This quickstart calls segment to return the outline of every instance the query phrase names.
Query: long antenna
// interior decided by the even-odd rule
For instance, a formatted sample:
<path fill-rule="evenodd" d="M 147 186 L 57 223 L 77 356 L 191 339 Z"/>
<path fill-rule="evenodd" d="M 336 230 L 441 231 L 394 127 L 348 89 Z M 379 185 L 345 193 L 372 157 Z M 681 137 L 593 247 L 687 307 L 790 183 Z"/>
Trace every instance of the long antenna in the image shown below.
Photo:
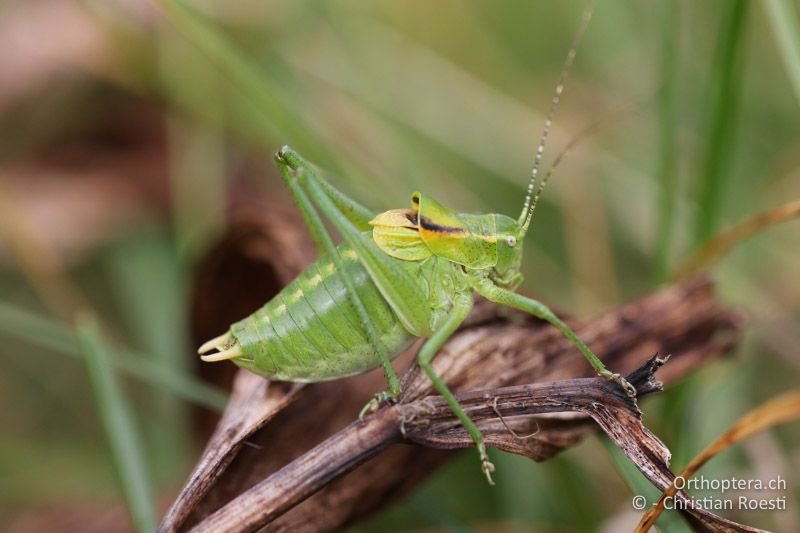
<path fill-rule="evenodd" d="M 541 182 L 532 200 L 531 215 L 534 211 L 542 192 L 546 185 L 550 177 L 556 169 L 574 147 L 587 138 L 592 135 L 609 121 L 627 112 L 631 109 L 638 107 L 639 103 L 630 103 L 613 110 L 612 110 L 593 121 L 586 126 L 566 144 L 553 160 L 550 167 Z"/>
<path fill-rule="evenodd" d="M 522 225 L 522 237 L 526 234 L 537 202 L 548 180 L 543 180 L 534 194 L 538 174 L 547 138 L 551 129 L 554 115 L 557 108 L 568 77 L 569 71 L 574 61 L 578 47 L 591 19 L 596 2 L 593 0 L 584 11 L 581 23 L 576 33 L 561 71 L 559 81 L 556 87 L 546 119 L 542 134 L 535 155 L 534 163 L 522 211 L 519 218 L 518 223 Z"/>

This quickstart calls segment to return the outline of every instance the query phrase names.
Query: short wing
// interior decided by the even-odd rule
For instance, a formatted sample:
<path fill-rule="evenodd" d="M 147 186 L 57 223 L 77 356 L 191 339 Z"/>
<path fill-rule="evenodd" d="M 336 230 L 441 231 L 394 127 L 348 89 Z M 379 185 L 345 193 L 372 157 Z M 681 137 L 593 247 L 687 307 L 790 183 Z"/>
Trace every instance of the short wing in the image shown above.
<path fill-rule="evenodd" d="M 413 210 L 399 209 L 383 212 L 369 222 L 373 229 L 373 238 L 379 248 L 392 257 L 408 261 L 420 261 L 426 259 L 433 254 L 421 238 L 419 230 L 414 222 L 416 215 Z"/>

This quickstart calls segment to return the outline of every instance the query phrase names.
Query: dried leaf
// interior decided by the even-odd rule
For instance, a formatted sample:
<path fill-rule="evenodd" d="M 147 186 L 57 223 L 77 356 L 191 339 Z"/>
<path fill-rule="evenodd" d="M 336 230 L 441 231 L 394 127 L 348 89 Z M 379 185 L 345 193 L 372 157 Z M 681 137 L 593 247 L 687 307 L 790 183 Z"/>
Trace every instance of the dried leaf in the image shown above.
<path fill-rule="evenodd" d="M 678 476 L 685 480 L 690 478 L 708 461 L 731 446 L 756 434 L 781 424 L 800 418 L 800 389 L 782 395 L 765 403 L 743 416 L 727 431 L 709 445 L 692 460 Z M 637 527 L 636 533 L 644 533 L 651 528 L 664 509 L 664 503 L 667 498 L 674 496 L 677 491 L 673 481 L 653 508 L 649 510 L 642 518 Z"/>
<path fill-rule="evenodd" d="M 695 252 L 676 269 L 672 277 L 677 280 L 682 280 L 716 263 L 736 245 L 757 233 L 779 223 L 800 217 L 800 200 L 795 200 L 767 210 L 752 216 L 724 231 L 716 235 Z"/>

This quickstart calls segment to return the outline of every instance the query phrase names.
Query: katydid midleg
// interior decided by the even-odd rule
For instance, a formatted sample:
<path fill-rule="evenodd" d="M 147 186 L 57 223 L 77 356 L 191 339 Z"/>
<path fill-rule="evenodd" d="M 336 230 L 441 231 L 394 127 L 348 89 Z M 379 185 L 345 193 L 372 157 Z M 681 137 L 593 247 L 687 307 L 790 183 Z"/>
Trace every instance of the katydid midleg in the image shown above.
<path fill-rule="evenodd" d="M 418 364 L 461 421 L 479 450 L 482 470 L 491 484 L 492 466 L 480 430 L 459 405 L 454 395 L 431 367 L 433 358 L 470 312 L 475 294 L 546 320 L 572 341 L 599 375 L 618 383 L 632 396 L 637 391 L 619 374 L 611 373 L 576 334 L 544 304 L 514 292 L 521 282 L 522 245 L 549 173 L 537 184 L 537 174 L 546 140 L 575 51 L 590 16 L 588 9 L 566 59 L 539 144 L 522 212 L 517 220 L 501 214 L 469 214 L 456 212 L 423 193 L 414 192 L 410 209 L 395 209 L 376 214 L 351 199 L 317 174 L 313 167 L 289 147 L 280 148 L 275 157 L 281 175 L 298 205 L 322 256 L 257 312 L 231 326 L 228 332 L 202 345 L 199 351 L 205 361 L 230 360 L 248 370 L 271 379 L 298 382 L 316 382 L 343 378 L 383 366 L 389 390 L 375 395 L 360 415 L 377 409 L 382 401 L 396 399 L 400 392 L 399 381 L 390 361 L 419 338 L 427 338 L 417 354 Z M 318 213 L 323 212 L 344 240 L 336 247 Z"/>

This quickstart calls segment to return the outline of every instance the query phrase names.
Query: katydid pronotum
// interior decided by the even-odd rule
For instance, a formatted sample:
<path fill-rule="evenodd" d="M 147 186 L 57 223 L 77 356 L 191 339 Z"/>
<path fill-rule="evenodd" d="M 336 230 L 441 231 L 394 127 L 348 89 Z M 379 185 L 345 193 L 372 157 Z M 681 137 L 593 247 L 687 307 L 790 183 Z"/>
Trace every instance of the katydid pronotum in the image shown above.
<path fill-rule="evenodd" d="M 522 212 L 517 220 L 501 214 L 461 214 L 418 192 L 413 194 L 411 209 L 397 209 L 376 214 L 346 196 L 317 174 L 313 167 L 287 146 L 274 155 L 281 175 L 300 210 L 322 256 L 257 312 L 231 326 L 228 332 L 202 345 L 199 351 L 205 361 L 230 360 L 248 370 L 271 379 L 298 382 L 320 382 L 363 373 L 382 364 L 389 390 L 375 395 L 362 411 L 360 416 L 399 396 L 401 386 L 390 361 L 419 338 L 427 338 L 417 354 L 418 364 L 464 425 L 480 453 L 481 468 L 490 483 L 493 470 L 480 430 L 459 405 L 456 398 L 431 367 L 433 358 L 470 312 L 475 294 L 546 320 L 572 341 L 599 375 L 620 384 L 628 394 L 635 395 L 636 391 L 621 375 L 610 372 L 577 335 L 544 304 L 514 292 L 521 281 L 522 244 L 549 173 L 537 184 L 537 175 L 548 133 L 579 41 L 592 13 L 587 10 L 564 64 L 539 143 Z M 323 213 L 341 235 L 343 242 L 336 247 L 318 212 Z"/>

